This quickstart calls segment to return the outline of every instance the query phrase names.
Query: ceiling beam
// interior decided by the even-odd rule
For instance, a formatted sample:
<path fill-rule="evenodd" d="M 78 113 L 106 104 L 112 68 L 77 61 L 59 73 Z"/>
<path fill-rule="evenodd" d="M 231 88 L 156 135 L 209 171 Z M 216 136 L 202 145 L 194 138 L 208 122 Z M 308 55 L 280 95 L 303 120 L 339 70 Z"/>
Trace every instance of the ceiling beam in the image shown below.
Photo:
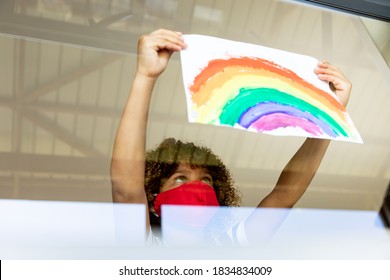
<path fill-rule="evenodd" d="M 55 103 L 44 101 L 38 101 L 40 102 L 35 102 L 28 105 L 28 108 L 38 111 L 45 112 L 65 113 L 69 114 L 78 115 L 89 115 L 97 117 L 104 117 L 119 118 L 121 115 L 122 109 L 113 108 L 113 107 L 94 106 L 75 104 L 71 104 Z M 2 102 L 0 98 L 0 107 Z"/>
<path fill-rule="evenodd" d="M 334 61 L 333 54 L 334 54 L 333 39 L 333 35 L 332 37 L 333 31 L 333 27 L 332 14 L 329 13 L 325 11 L 322 11 L 321 14 L 322 40 L 322 47 L 323 57 L 330 61 Z"/>
<path fill-rule="evenodd" d="M 372 59 L 376 65 L 379 71 L 382 75 L 383 76 L 383 80 L 390 86 L 390 68 L 385 59 L 382 55 L 379 50 L 363 23 L 361 19 L 353 18 L 351 20 L 356 29 L 358 34 L 361 39 L 363 45 L 365 45 L 368 50 L 368 53 L 371 54 Z"/>
<path fill-rule="evenodd" d="M 75 135 L 62 127 L 52 120 L 41 114 L 30 110 L 24 110 L 20 113 L 25 117 L 43 129 L 47 131 L 60 140 L 66 143 L 75 149 L 87 156 L 98 157 L 102 156 L 102 153 L 97 150 L 90 144 L 80 139 Z"/>
<path fill-rule="evenodd" d="M 96 117 L 106 117 L 119 119 L 121 116 L 122 108 L 107 107 L 101 106 L 93 106 L 76 104 L 72 104 L 54 103 L 46 101 L 38 101 L 28 104 L 26 104 L 22 107 L 18 106 L 18 104 L 13 98 L 8 98 L 0 97 L 0 107 L 6 107 L 12 110 L 18 111 L 31 110 L 39 112 L 65 113 L 75 115 L 88 115 Z M 153 122 L 158 122 L 174 124 L 184 124 L 188 123 L 185 115 L 181 116 L 175 116 L 168 114 L 154 113 L 149 115 L 149 120 Z"/>
<path fill-rule="evenodd" d="M 10 172 L 22 172 L 54 174 L 82 175 L 89 176 L 97 175 L 104 176 L 109 176 L 110 160 L 106 157 L 83 157 L 71 156 L 49 155 L 36 154 L 16 153 L 10 153 L 4 152 L 0 154 L 0 170 Z"/>
<path fill-rule="evenodd" d="M 110 162 L 110 157 L 87 157 L 65 156 L 44 155 L 34 154 L 12 153 L 2 152 L 0 155 L 0 171 L 5 172 L 24 172 L 54 174 L 81 175 L 90 176 L 101 176 L 109 178 Z M 388 179 L 380 177 L 369 177 L 350 175 L 322 174 L 320 173 L 315 176 L 315 181 L 321 182 L 321 186 L 316 190 L 321 189 L 328 191 L 337 190 L 338 192 L 347 191 L 352 189 L 358 192 L 364 190 L 369 186 L 387 186 Z M 253 184 L 253 179 L 247 178 L 259 178 L 259 184 L 272 186 L 275 184 L 275 180 L 279 175 L 280 171 L 274 170 L 262 170 L 242 168 L 234 169 L 236 176 L 235 181 L 244 185 Z"/>
<path fill-rule="evenodd" d="M 123 57 L 123 56 L 115 54 L 104 54 L 101 58 L 96 60 L 89 64 L 81 67 L 77 69 L 59 77 L 51 81 L 32 90 L 29 90 L 20 94 L 21 102 L 24 103 L 30 103 L 38 99 L 38 98 L 53 92 L 67 84 L 80 79 L 85 76 L 106 66 Z"/>
<path fill-rule="evenodd" d="M 95 24 L 87 25 L 77 24 L 69 22 L 65 22 L 15 13 L 14 9 L 15 5 L 13 0 L 2 0 L 0 3 L 0 33 L 23 38 L 31 38 L 44 41 L 59 42 L 71 45 L 83 46 L 122 53 L 137 53 L 137 45 L 139 34 L 134 34 L 129 32 L 103 28 L 96 28 Z"/>

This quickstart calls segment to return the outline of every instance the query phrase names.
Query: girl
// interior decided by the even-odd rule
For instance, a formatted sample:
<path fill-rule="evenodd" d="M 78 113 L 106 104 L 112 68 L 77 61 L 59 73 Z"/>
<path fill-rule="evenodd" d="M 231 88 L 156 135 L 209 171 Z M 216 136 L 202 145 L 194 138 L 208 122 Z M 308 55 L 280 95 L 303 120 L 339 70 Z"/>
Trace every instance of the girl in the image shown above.
<path fill-rule="evenodd" d="M 113 151 L 111 166 L 112 192 L 114 202 L 131 203 L 138 203 L 146 205 L 146 230 L 150 232 L 150 226 L 156 216 L 161 217 L 161 204 L 211 205 L 238 206 L 240 198 L 239 194 L 233 185 L 233 180 L 228 170 L 219 158 L 206 148 L 197 146 L 192 143 L 185 143 L 171 139 L 164 140 L 159 147 L 146 153 L 145 149 L 148 114 L 153 89 L 157 79 L 166 68 L 171 54 L 187 48 L 181 33 L 169 30 L 161 29 L 140 37 L 138 45 L 138 60 L 137 69 L 126 105 L 118 128 Z M 284 168 L 273 190 L 259 202 L 258 207 L 289 208 L 294 206 L 307 189 L 319 166 L 330 142 L 329 140 L 307 138 L 303 144 Z M 314 71 L 321 80 L 327 81 L 341 102 L 346 106 L 351 92 L 351 84 L 337 67 L 325 61 L 319 63 Z M 149 217 L 149 212 L 154 213 Z"/>

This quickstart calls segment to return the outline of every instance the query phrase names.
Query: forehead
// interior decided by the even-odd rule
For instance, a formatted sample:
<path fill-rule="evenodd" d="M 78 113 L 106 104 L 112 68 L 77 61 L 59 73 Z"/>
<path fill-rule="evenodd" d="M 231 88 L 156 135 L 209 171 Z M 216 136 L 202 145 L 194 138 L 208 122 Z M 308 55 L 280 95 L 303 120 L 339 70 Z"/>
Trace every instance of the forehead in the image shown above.
<path fill-rule="evenodd" d="M 199 167 L 191 165 L 192 164 L 184 163 L 179 163 L 177 168 L 175 172 L 180 172 L 184 173 L 197 172 L 205 173 L 209 174 L 210 173 L 207 168 L 203 167 Z"/>

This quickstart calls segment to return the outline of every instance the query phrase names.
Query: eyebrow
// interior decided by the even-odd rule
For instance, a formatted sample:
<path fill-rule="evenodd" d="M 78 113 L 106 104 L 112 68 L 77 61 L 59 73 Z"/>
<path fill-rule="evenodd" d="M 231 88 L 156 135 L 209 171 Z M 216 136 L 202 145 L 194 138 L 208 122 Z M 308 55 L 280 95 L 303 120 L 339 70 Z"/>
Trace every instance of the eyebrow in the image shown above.
<path fill-rule="evenodd" d="M 177 173 L 181 173 L 186 174 L 191 173 L 189 172 L 191 171 L 186 168 L 178 168 L 173 174 Z M 204 175 L 208 175 L 212 178 L 211 174 L 207 169 L 202 167 L 201 170 L 206 174 Z"/>

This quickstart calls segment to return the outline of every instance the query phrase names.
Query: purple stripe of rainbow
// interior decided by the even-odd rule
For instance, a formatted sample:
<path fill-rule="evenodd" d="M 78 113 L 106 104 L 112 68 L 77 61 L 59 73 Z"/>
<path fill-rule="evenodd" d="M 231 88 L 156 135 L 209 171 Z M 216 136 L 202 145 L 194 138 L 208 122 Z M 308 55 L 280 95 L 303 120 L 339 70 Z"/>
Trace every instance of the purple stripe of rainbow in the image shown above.
<path fill-rule="evenodd" d="M 281 104 L 274 102 L 264 102 L 256 105 L 243 112 L 238 121 L 238 124 L 245 128 L 254 127 L 258 128 L 259 131 L 269 130 L 272 127 L 277 128 L 277 125 L 279 122 L 277 118 L 273 118 L 273 123 L 270 125 L 266 125 L 267 129 L 265 129 L 264 118 L 262 124 L 264 127 L 261 127 L 260 124 L 254 125 L 254 122 L 264 117 L 270 115 L 275 114 L 280 117 L 284 114 L 280 123 L 281 125 L 283 122 L 283 127 L 287 126 L 288 122 L 288 117 L 291 116 L 291 121 L 289 126 L 292 126 L 304 128 L 306 124 L 311 128 L 308 130 L 315 132 L 315 135 L 322 135 L 321 131 L 333 137 L 337 136 L 328 124 L 320 119 L 313 116 L 311 113 L 303 111 L 300 109 L 293 106 Z M 313 129 L 312 127 L 314 125 L 320 129 Z"/>
<path fill-rule="evenodd" d="M 291 127 L 295 127 L 300 128 L 304 130 L 314 137 L 323 135 L 318 126 L 311 122 L 305 119 L 293 116 L 286 115 L 282 113 L 273 113 L 275 114 L 266 115 L 260 118 L 250 125 L 252 126 L 249 127 L 257 131 L 261 131 L 266 132 L 281 128 Z"/>

